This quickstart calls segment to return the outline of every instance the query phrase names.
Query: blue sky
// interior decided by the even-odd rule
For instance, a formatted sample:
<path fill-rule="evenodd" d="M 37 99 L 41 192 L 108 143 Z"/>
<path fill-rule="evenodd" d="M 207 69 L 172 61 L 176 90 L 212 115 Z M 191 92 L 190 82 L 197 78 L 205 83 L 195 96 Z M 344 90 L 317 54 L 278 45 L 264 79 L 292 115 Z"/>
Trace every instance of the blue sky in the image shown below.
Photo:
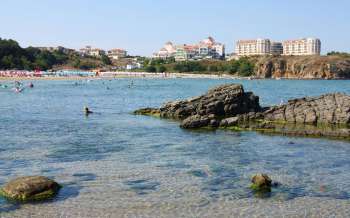
<path fill-rule="evenodd" d="M 194 43 L 210 35 L 217 40 L 226 44 L 228 52 L 232 52 L 235 41 L 239 39 L 270 38 L 274 40 L 280 40 L 307 37 L 319 37 L 322 41 L 322 53 L 333 50 L 350 52 L 350 0 L 283 0 L 217 0 L 213 1 L 205 0 L 108 0 L 1 0 L 0 7 L 0 37 L 16 39 L 23 46 L 55 46 L 60 45 L 72 48 L 78 48 L 88 45 L 105 49 L 114 48 L 125 48 L 133 55 L 150 55 L 167 41 L 172 41 L 176 43 Z"/>

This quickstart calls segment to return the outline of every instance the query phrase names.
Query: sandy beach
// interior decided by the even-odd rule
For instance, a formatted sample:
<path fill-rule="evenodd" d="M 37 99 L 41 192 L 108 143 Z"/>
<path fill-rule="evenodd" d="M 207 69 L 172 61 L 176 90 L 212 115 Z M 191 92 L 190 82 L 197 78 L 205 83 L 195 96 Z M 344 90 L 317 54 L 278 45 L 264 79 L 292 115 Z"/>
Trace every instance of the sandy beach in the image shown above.
<path fill-rule="evenodd" d="M 99 76 L 56 76 L 28 77 L 24 76 L 14 77 L 0 77 L 0 81 L 33 80 L 75 80 L 98 79 L 106 79 L 129 78 L 162 78 L 166 79 L 171 78 L 188 78 L 219 79 L 250 79 L 248 78 L 239 77 L 226 74 L 208 74 L 174 73 L 157 73 L 135 72 L 104 72 Z"/>

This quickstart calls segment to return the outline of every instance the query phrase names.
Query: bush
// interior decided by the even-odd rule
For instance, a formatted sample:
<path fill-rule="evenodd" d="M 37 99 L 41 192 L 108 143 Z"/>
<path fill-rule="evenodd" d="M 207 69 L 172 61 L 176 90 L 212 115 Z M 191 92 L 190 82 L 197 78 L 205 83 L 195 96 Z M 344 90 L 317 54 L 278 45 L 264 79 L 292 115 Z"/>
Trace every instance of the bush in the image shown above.
<path fill-rule="evenodd" d="M 97 67 L 97 65 L 95 63 L 87 61 L 85 62 L 81 62 L 79 61 L 78 69 L 79 68 L 83 70 L 89 70 Z"/>
<path fill-rule="evenodd" d="M 186 62 L 182 62 L 175 64 L 174 69 L 175 71 L 182 72 L 201 72 L 206 71 L 207 68 L 200 63 L 201 62 L 192 61 L 188 61 Z"/>
<path fill-rule="evenodd" d="M 109 57 L 105 55 L 102 55 L 101 58 L 103 64 L 106 65 L 111 65 L 112 63 Z"/>
<path fill-rule="evenodd" d="M 146 72 L 156 72 L 157 70 L 155 66 L 151 65 L 149 66 L 148 66 L 145 68 Z"/>
<path fill-rule="evenodd" d="M 218 66 L 214 65 L 210 65 L 208 68 L 208 71 L 211 72 L 217 72 L 218 70 Z"/>
<path fill-rule="evenodd" d="M 157 67 L 157 72 L 158 72 L 162 73 L 167 71 L 167 68 L 163 65 Z"/>
<path fill-rule="evenodd" d="M 348 57 L 346 58 L 350 57 L 350 53 L 343 52 L 339 52 L 334 51 L 327 53 L 327 56 L 333 56 Z"/>

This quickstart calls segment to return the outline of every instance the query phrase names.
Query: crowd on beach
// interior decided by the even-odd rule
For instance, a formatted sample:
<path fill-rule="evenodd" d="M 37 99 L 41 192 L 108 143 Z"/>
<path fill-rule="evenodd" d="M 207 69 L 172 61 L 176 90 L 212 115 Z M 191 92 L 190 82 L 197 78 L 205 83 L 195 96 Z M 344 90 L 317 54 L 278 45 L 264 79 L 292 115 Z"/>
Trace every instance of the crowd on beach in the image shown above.
<path fill-rule="evenodd" d="M 139 72 L 128 72 L 124 71 L 110 72 L 98 72 L 98 73 L 91 71 L 78 71 L 70 70 L 48 71 L 36 71 L 14 70 L 8 70 L 4 71 L 0 71 L 0 78 L 39 78 L 49 79 L 60 78 L 84 78 L 88 77 L 93 78 L 93 77 L 98 78 L 121 78 L 125 77 L 130 78 L 208 78 L 215 79 L 220 78 L 241 79 L 240 77 L 224 74 L 217 75 L 215 74 L 186 73 L 167 73 L 165 72 L 161 73 Z"/>
<path fill-rule="evenodd" d="M 3 71 L 0 71 L 0 77 L 11 78 L 30 77 L 58 77 L 77 76 L 83 77 L 86 76 L 96 76 L 95 72 L 75 71 L 69 70 L 49 71 L 42 71 L 36 70 L 36 71 L 16 70 L 7 70 Z"/>
<path fill-rule="evenodd" d="M 0 77 L 32 77 L 37 76 L 41 73 L 37 71 L 33 71 L 17 70 L 7 70 L 5 71 L 0 71 Z"/>

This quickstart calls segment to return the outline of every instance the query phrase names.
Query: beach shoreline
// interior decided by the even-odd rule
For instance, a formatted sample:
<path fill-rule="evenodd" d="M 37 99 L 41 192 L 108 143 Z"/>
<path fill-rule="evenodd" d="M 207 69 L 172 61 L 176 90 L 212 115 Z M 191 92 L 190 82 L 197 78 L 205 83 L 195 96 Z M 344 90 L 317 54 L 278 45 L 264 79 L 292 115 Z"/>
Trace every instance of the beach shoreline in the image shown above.
<path fill-rule="evenodd" d="M 116 73 L 112 72 L 104 72 L 99 76 L 39 76 L 41 77 L 33 76 L 22 76 L 4 77 L 0 77 L 0 81 L 12 81 L 21 80 L 19 81 L 28 80 L 74 80 L 97 79 L 110 79 L 131 78 L 162 78 L 166 79 L 181 78 L 216 79 L 249 79 L 230 75 L 226 74 L 202 74 L 180 73 L 155 73 L 133 72 L 120 72 Z"/>
<path fill-rule="evenodd" d="M 243 77 L 227 74 L 212 74 L 190 73 L 160 73 L 138 72 L 102 72 L 97 76 L 81 76 L 77 75 L 57 76 L 43 75 L 45 76 L 0 76 L 0 81 L 20 81 L 33 80 L 31 81 L 40 80 L 85 80 L 116 79 L 134 78 L 157 79 L 174 79 L 178 78 L 191 79 L 222 79 L 245 80 L 345 80 L 347 79 L 333 78 L 335 79 L 313 78 L 290 78 L 286 77 L 276 78 L 265 78 L 247 77 Z"/>

